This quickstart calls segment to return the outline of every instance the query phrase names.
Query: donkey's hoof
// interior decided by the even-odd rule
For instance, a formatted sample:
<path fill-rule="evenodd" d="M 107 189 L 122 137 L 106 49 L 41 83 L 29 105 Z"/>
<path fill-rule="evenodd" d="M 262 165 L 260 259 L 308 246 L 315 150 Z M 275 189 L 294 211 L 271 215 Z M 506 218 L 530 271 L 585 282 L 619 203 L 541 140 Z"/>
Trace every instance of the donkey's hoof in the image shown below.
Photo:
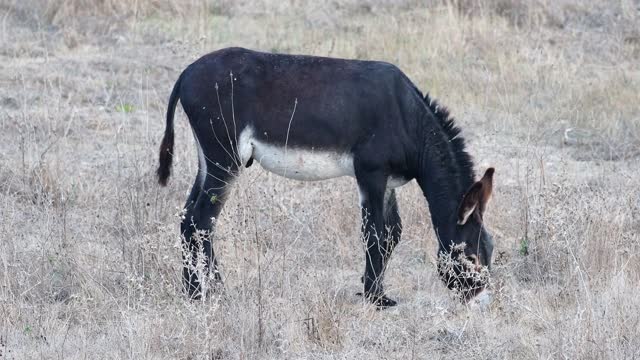
<path fill-rule="evenodd" d="M 365 295 L 361 292 L 356 293 L 357 296 L 365 296 L 372 304 L 376 305 L 378 310 L 382 310 L 387 308 L 392 307 L 397 305 L 397 302 L 394 300 L 389 298 L 385 295 Z"/>
<path fill-rule="evenodd" d="M 382 310 L 391 307 L 398 305 L 396 301 L 387 297 L 386 295 L 381 295 L 383 296 L 371 297 L 370 300 L 371 300 L 373 304 L 377 306 L 378 310 Z"/>

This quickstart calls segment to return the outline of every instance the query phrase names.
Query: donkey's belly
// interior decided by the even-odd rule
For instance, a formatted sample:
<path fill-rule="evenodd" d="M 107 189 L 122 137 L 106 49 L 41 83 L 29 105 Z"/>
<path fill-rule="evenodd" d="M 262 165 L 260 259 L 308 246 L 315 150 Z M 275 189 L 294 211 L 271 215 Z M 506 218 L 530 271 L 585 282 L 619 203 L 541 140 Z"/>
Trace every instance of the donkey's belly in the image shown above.
<path fill-rule="evenodd" d="M 259 162 L 264 169 L 288 178 L 307 181 L 320 180 L 344 176 L 354 176 L 353 157 L 349 154 L 321 150 L 309 149 L 272 144 L 261 141 L 253 137 L 253 132 L 251 128 L 247 128 L 242 132 L 238 142 L 241 161 L 245 164 L 252 158 Z"/>
<path fill-rule="evenodd" d="M 254 142 L 254 151 L 253 156 L 265 169 L 288 178 L 300 180 L 320 180 L 338 177 L 348 175 L 354 176 L 353 162 L 351 156 L 343 154 L 294 148 L 284 148 L 258 142 Z"/>

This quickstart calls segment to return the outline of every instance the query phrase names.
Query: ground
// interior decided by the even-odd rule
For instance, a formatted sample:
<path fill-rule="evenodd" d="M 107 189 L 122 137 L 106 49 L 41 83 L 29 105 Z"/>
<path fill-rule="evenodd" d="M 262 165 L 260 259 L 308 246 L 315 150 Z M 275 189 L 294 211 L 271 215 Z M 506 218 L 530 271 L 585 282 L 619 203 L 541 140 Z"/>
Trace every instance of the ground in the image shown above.
<path fill-rule="evenodd" d="M 639 359 L 640 355 L 640 90 L 640 2 L 627 0 L 605 2 L 493 0 L 475 1 L 343 0 L 310 5 L 302 1 L 222 1 L 201 5 L 193 1 L 166 2 L 1 0 L 0 9 L 0 356 L 8 358 L 175 358 L 197 359 L 340 358 L 589 358 Z M 485 220 L 496 241 L 490 296 L 463 305 L 439 281 L 435 267 L 436 242 L 424 198 L 414 181 L 399 189 L 399 204 L 405 227 L 403 240 L 394 254 L 387 276 L 388 294 L 399 301 L 398 307 L 379 312 L 356 296 L 365 262 L 359 235 L 359 212 L 355 182 L 347 177 L 318 183 L 287 180 L 253 166 L 241 175 L 219 220 L 215 244 L 225 281 L 224 289 L 207 301 L 188 301 L 181 292 L 180 211 L 196 173 L 197 155 L 184 113 L 177 107 L 175 172 L 167 188 L 158 187 L 154 174 L 168 96 L 181 70 L 204 53 L 231 45 L 270 51 L 389 61 L 399 66 L 421 88 L 448 106 L 462 128 L 479 173 L 491 165 L 496 168 L 494 195 Z"/>

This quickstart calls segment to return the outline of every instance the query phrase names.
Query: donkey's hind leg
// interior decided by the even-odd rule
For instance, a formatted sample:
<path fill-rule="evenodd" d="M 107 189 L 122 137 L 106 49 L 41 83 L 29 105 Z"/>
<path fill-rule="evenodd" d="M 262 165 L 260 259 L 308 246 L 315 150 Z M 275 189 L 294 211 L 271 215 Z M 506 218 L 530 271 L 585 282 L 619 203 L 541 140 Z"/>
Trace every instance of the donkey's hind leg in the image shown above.
<path fill-rule="evenodd" d="M 183 242 L 184 248 L 182 253 L 183 257 L 183 278 L 184 290 L 191 298 L 196 292 L 198 285 L 192 287 L 190 284 L 198 284 L 195 272 L 192 272 L 187 264 L 195 264 L 198 258 L 191 255 L 193 254 L 197 254 L 197 250 L 193 249 L 192 248 L 190 240 L 193 234 L 193 225 L 192 227 L 195 206 L 198 198 L 201 192 L 201 186 L 200 175 L 198 175 L 184 206 L 183 210 L 182 219 L 180 227 L 183 238 Z"/>
<path fill-rule="evenodd" d="M 228 192 L 235 175 L 231 170 L 215 168 L 207 171 L 203 181 L 201 178 L 200 190 L 192 207 L 187 207 L 187 213 L 182 222 L 181 228 L 184 236 L 184 258 L 183 277 L 185 290 L 191 298 L 199 298 L 203 291 L 203 277 L 209 277 L 213 271 L 215 281 L 221 280 L 217 267 L 217 263 L 211 242 L 214 234 L 216 220 L 222 209 Z M 204 266 L 198 266 L 198 262 L 203 260 Z"/>

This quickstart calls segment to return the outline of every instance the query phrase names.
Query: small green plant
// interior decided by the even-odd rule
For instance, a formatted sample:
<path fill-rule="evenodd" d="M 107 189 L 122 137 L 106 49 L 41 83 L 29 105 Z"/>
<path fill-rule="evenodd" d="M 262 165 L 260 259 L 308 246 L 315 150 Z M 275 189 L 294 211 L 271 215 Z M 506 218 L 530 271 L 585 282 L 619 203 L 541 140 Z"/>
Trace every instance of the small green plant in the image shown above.
<path fill-rule="evenodd" d="M 520 244 L 519 253 L 523 256 L 527 256 L 529 253 L 529 243 L 527 238 L 525 237 L 523 237 L 520 242 Z"/>
<path fill-rule="evenodd" d="M 135 107 L 131 104 L 127 103 L 123 103 L 116 106 L 116 111 L 124 113 L 129 113 L 133 112 L 134 108 Z"/>

